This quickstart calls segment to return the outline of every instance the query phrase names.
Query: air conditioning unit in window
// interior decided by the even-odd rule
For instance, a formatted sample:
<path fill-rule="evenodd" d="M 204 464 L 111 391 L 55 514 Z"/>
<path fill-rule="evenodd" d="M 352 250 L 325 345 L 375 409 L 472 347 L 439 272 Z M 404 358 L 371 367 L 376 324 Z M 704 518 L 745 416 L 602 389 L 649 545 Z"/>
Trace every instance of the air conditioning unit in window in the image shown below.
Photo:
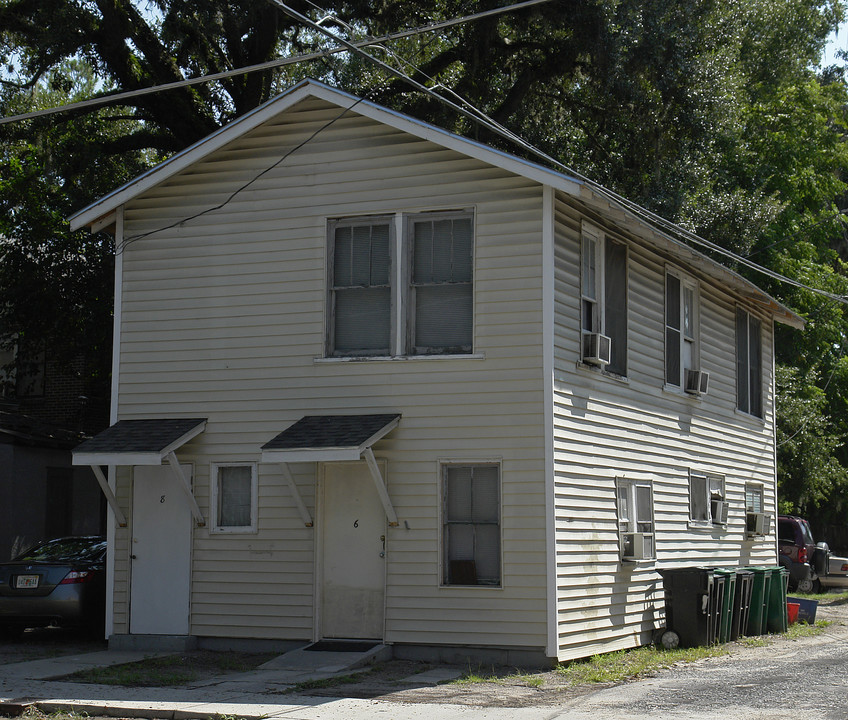
<path fill-rule="evenodd" d="M 583 361 L 592 364 L 602 367 L 610 363 L 611 359 L 611 339 L 603 334 L 597 333 L 590 333 L 583 336 Z"/>
<path fill-rule="evenodd" d="M 685 374 L 686 379 L 685 386 L 685 391 L 690 394 L 699 395 L 708 393 L 709 377 L 709 373 L 702 371 L 686 369 Z"/>
<path fill-rule="evenodd" d="M 746 516 L 746 526 L 747 534 L 751 536 L 764 536 L 768 534 L 770 530 L 771 520 L 771 515 L 763 513 L 748 512 Z"/>
<path fill-rule="evenodd" d="M 719 524 L 723 525 L 727 523 L 728 507 L 728 502 L 721 500 L 711 500 L 711 510 L 712 520 L 714 524 Z"/>
<path fill-rule="evenodd" d="M 651 557 L 651 553 L 650 536 L 644 533 L 626 533 L 622 535 L 622 560 L 642 560 Z"/>

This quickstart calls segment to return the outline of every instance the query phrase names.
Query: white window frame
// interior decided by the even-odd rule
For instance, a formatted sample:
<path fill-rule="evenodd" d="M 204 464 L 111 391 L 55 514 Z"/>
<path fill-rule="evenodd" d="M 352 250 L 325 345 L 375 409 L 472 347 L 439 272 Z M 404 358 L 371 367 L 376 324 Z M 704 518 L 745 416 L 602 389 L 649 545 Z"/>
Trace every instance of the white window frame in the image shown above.
<path fill-rule="evenodd" d="M 403 216 L 404 234 L 404 246 L 402 250 L 406 259 L 404 296 L 400 298 L 406 307 L 406 312 L 402 314 L 405 324 L 402 334 L 404 338 L 404 355 L 411 357 L 436 356 L 442 355 L 459 356 L 472 354 L 474 350 L 474 299 L 475 277 L 476 225 L 475 213 L 470 210 L 449 210 L 407 214 Z M 469 318 L 471 339 L 471 346 L 459 350 L 448 348 L 442 350 L 432 349 L 427 352 L 418 352 L 415 345 L 416 287 L 413 279 L 414 267 L 414 241 L 415 227 L 417 223 L 433 222 L 441 220 L 461 220 L 470 219 L 472 236 L 471 277 L 470 283 L 460 283 L 464 285 L 470 285 L 471 299 L 471 317 Z M 433 285 L 450 285 L 450 283 L 434 283 Z"/>
<path fill-rule="evenodd" d="M 689 509 L 690 525 L 694 527 L 705 527 L 709 528 L 726 525 L 713 514 L 713 501 L 727 502 L 725 476 L 717 473 L 689 470 Z M 697 518 L 695 511 L 695 496 L 700 495 L 699 500 L 704 510 L 703 515 Z"/>
<path fill-rule="evenodd" d="M 495 590 L 503 588 L 504 565 L 503 560 L 503 480 L 502 463 L 500 459 L 464 460 L 439 460 L 440 514 L 440 558 L 439 583 L 441 588 L 474 588 Z M 448 500 L 448 469 L 464 467 L 496 467 L 498 474 L 498 508 L 497 527 L 498 549 L 498 578 L 497 583 L 490 583 L 464 584 L 448 582 L 449 566 L 449 549 L 448 525 L 453 524 L 495 524 L 490 522 L 486 523 L 479 523 L 456 521 L 452 522 L 448 520 L 447 504 Z"/>
<path fill-rule="evenodd" d="M 619 556 L 625 560 L 625 535 L 633 533 L 641 533 L 646 536 L 650 537 L 651 552 L 644 557 L 643 561 L 652 561 L 656 559 L 656 536 L 654 514 L 653 482 L 649 479 L 638 479 L 620 477 L 616 479 L 615 495 L 619 542 Z M 646 489 L 649 493 L 649 500 L 650 510 L 647 517 L 640 514 L 637 499 L 639 489 Z"/>
<path fill-rule="evenodd" d="M 664 327 L 665 349 L 664 382 L 667 387 L 671 386 L 681 390 L 685 390 L 686 370 L 697 371 L 701 369 L 700 362 L 700 287 L 698 281 L 692 277 L 671 266 L 667 266 L 665 280 L 665 312 Z M 669 276 L 676 278 L 679 284 L 677 328 L 670 325 L 669 286 Z M 679 366 L 678 377 L 674 379 L 669 378 L 668 371 L 669 356 L 670 352 L 676 352 Z M 687 300 L 686 302 L 687 291 L 692 293 L 692 306 L 690 310 L 691 333 L 687 335 L 685 324 Z M 670 346 L 669 332 L 676 332 L 678 336 L 676 346 Z M 685 365 L 687 354 L 690 359 L 690 366 Z"/>
<path fill-rule="evenodd" d="M 580 322 L 581 332 L 581 354 L 585 345 L 584 339 L 587 334 L 598 333 L 604 334 L 605 326 L 604 300 L 605 296 L 605 255 L 604 251 L 605 243 L 605 234 L 598 228 L 589 224 L 584 221 L 582 225 L 580 254 L 581 286 Z M 586 249 L 589 243 L 593 243 L 591 255 Z M 594 284 L 594 297 L 590 290 L 590 284 Z M 591 318 L 586 314 L 590 308 Z M 593 261 L 593 269 L 589 264 Z"/>
<path fill-rule="evenodd" d="M 763 320 L 750 312 L 742 306 L 737 306 L 735 314 L 735 346 L 737 357 L 736 369 L 737 394 L 736 403 L 737 411 L 754 418 L 763 419 L 764 415 L 764 376 L 763 365 L 764 361 Z M 759 362 L 758 367 L 754 368 L 753 364 L 750 339 L 752 322 L 757 323 L 758 333 L 758 344 Z M 740 320 L 744 317 L 745 337 L 744 341 L 746 356 L 740 357 Z M 755 368 L 759 387 L 759 394 L 751 386 L 751 373 Z M 745 394 L 743 407 L 742 371 L 746 373 L 744 382 Z M 757 406 L 756 412 L 754 406 L 754 400 Z"/>
<path fill-rule="evenodd" d="M 476 330 L 475 319 L 476 258 L 477 228 L 476 214 L 473 208 L 464 208 L 419 212 L 366 215 L 328 219 L 326 244 L 327 260 L 327 280 L 324 359 L 332 360 L 455 357 L 467 357 L 474 354 Z M 416 353 L 414 345 L 415 287 L 412 282 L 413 260 L 411 251 L 416 222 L 466 218 L 471 221 L 472 244 L 471 271 L 471 347 L 463 350 L 447 349 L 443 352 L 433 349 L 428 352 Z M 335 232 L 338 227 L 387 223 L 390 227 L 389 249 L 390 329 L 390 344 L 388 354 L 349 352 L 337 352 L 334 341 L 336 321 L 335 304 Z"/>
<path fill-rule="evenodd" d="M 327 222 L 327 312 L 325 336 L 326 357 L 382 357 L 396 354 L 395 336 L 394 329 L 395 324 L 396 298 L 395 266 L 397 262 L 396 247 L 396 226 L 393 215 L 370 215 L 332 219 Z M 336 292 L 345 287 L 336 287 L 335 278 L 335 246 L 336 230 L 340 228 L 370 226 L 383 224 L 389 225 L 388 258 L 388 286 L 390 293 L 389 343 L 388 354 L 337 351 L 335 346 L 336 314 Z"/>
<path fill-rule="evenodd" d="M 583 363 L 587 347 L 587 335 L 598 333 L 610 337 L 612 344 L 612 358 L 619 357 L 623 360 L 623 374 L 614 368 L 612 364 L 598 370 L 613 377 L 626 378 L 628 371 L 628 296 L 629 292 L 628 283 L 629 249 L 626 243 L 610 238 L 604 231 L 584 220 L 581 226 L 580 249 L 580 295 L 579 318 L 580 332 L 579 363 Z M 607 300 L 607 280 L 608 270 L 606 260 L 608 246 L 621 248 L 624 253 L 624 283 L 623 294 L 625 314 L 621 336 L 615 338 L 607 323 L 607 314 L 609 310 Z M 593 297 L 589 287 L 593 281 L 595 293 Z M 590 242 L 592 245 L 591 256 L 587 250 Z"/>
<path fill-rule="evenodd" d="M 246 462 L 213 462 L 210 466 L 210 534 L 255 534 L 258 530 L 258 472 L 256 463 Z M 219 524 L 219 469 L 230 467 L 249 467 L 251 471 L 251 493 L 250 524 L 241 526 L 223 526 Z"/>

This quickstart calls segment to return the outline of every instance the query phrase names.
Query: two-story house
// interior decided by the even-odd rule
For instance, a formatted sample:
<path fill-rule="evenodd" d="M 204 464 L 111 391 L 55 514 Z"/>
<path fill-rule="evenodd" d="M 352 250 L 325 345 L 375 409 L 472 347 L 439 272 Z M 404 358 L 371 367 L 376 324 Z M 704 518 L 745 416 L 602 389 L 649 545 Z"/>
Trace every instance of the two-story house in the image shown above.
<path fill-rule="evenodd" d="M 676 240 L 596 187 L 307 80 L 74 215 L 72 227 L 111 228 L 117 236 L 113 427 L 76 449 L 74 463 L 95 467 L 110 504 L 110 607 L 107 632 L 115 646 L 187 643 L 221 647 L 248 639 L 285 645 L 327 638 L 364 638 L 385 642 L 398 658 L 477 658 L 520 664 L 568 659 L 647 643 L 664 618 L 660 567 L 774 563 L 776 543 L 767 518 L 775 512 L 773 321 L 802 327 L 802 320 L 751 283 Z"/>

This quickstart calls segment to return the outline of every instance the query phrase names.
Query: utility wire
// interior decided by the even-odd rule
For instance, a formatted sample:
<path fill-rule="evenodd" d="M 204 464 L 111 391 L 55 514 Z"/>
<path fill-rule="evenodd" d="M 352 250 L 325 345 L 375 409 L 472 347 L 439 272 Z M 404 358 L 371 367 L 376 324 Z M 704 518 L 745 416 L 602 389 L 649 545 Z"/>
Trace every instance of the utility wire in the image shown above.
<path fill-rule="evenodd" d="M 766 268 L 703 238 L 625 198 L 584 176 L 536 147 L 498 123 L 467 101 L 462 101 L 470 110 L 440 95 L 399 70 L 376 58 L 354 44 L 338 37 L 327 29 L 286 5 L 282 0 L 267 0 L 289 16 L 339 42 L 345 47 L 394 76 L 403 80 L 417 89 L 447 105 L 469 119 L 480 123 L 496 134 L 517 144 L 532 154 L 561 169 L 585 183 L 601 195 L 630 211 L 638 217 L 649 222 L 673 235 L 720 254 L 750 269 L 777 280 L 820 295 L 839 303 L 848 305 L 848 298 L 815 288 Z"/>
<path fill-rule="evenodd" d="M 0 118 L 0 125 L 47 116 L 59 113 L 98 107 L 121 103 L 126 100 L 179 88 L 186 87 L 298 63 L 320 59 L 330 55 L 350 51 L 350 43 L 317 52 L 298 55 L 220 72 L 129 91 L 122 92 L 7 117 Z M 375 38 L 367 38 L 352 44 L 357 47 L 364 47 L 414 36 L 463 24 L 479 19 L 550 2 L 555 0 L 525 0 L 521 2 L 427 25 Z M 336 36 L 330 33 L 324 33 L 337 40 Z"/>

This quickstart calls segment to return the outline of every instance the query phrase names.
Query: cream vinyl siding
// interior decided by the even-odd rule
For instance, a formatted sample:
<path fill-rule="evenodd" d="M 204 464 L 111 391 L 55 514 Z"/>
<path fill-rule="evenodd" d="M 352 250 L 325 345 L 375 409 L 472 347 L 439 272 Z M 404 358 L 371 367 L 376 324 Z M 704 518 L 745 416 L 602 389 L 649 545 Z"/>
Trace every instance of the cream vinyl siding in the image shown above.
<path fill-rule="evenodd" d="M 557 588 L 557 632 L 560 660 L 649 642 L 653 628 L 662 624 L 663 586 L 655 568 L 696 565 L 727 566 L 774 563 L 774 543 L 766 538 L 750 541 L 745 538 L 744 487 L 748 480 L 765 484 L 767 512 L 775 514 L 772 397 L 772 323 L 763 316 L 764 422 L 742 415 L 735 410 L 735 299 L 706 279 L 700 278 L 700 368 L 710 373 L 710 392 L 700 399 L 664 390 L 664 298 L 666 258 L 597 216 L 588 216 L 561 194 L 555 202 L 554 341 L 554 449 Z M 618 380 L 578 364 L 579 314 L 580 225 L 583 217 L 628 246 L 628 379 Z M 616 476 L 653 481 L 656 561 L 621 562 L 619 556 L 615 492 Z M 724 474 L 729 509 L 727 526 L 704 529 L 689 528 L 689 469 Z"/>
<path fill-rule="evenodd" d="M 203 513 L 209 514 L 210 462 L 260 462 L 260 446 L 305 414 L 402 412 L 401 424 L 374 447 L 376 456 L 387 460 L 387 485 L 401 525 L 387 529 L 387 579 L 385 637 L 390 642 L 468 644 L 545 648 L 546 567 L 542 353 L 541 188 L 538 184 L 312 99 L 256 129 L 125 206 L 119 417 L 208 417 L 207 430 L 177 452 L 182 461 L 196 464 L 195 493 Z M 325 359 L 327 220 L 352 216 L 471 209 L 474 214 L 474 356 L 345 362 Z M 206 528 L 194 529 L 191 633 L 202 636 L 311 639 L 314 633 L 315 531 L 303 525 L 278 465 L 258 463 L 258 532 L 254 535 L 210 535 Z M 501 463 L 503 588 L 440 587 L 440 463 L 471 458 Z M 317 136 L 218 210 L 141 239 L 132 237 L 171 224 L 216 205 L 334 118 Z M 126 629 L 126 532 L 117 531 L 116 630 Z M 316 464 L 294 464 L 291 468 L 307 508 L 315 515 Z"/>

